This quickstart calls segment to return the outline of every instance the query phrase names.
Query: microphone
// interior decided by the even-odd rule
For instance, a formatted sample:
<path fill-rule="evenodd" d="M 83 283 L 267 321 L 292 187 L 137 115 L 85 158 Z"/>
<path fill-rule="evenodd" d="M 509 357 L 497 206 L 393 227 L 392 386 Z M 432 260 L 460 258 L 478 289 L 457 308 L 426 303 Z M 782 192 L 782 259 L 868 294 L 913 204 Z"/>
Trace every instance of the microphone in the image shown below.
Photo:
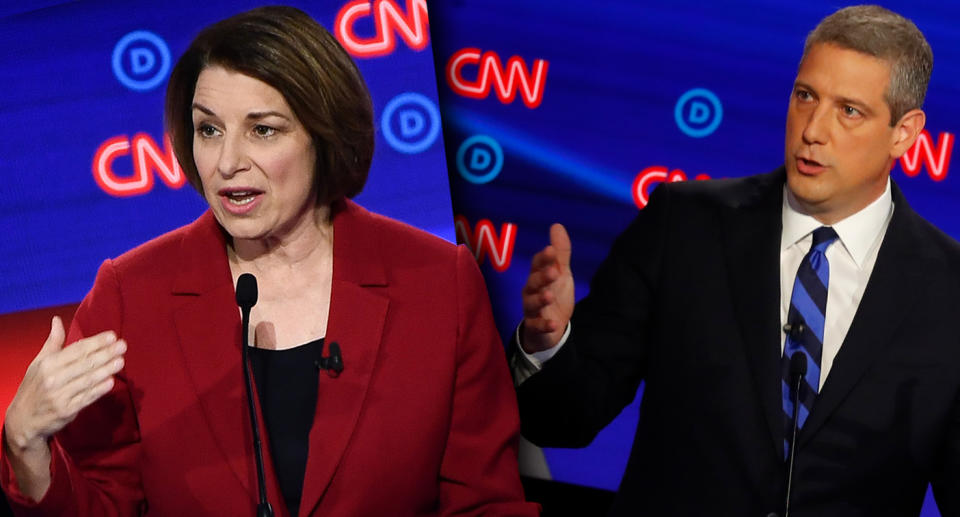
<path fill-rule="evenodd" d="M 784 517 L 789 517 L 792 482 L 796 452 L 798 427 L 799 397 L 800 386 L 807 370 L 807 357 L 804 352 L 798 351 L 793 354 L 790 359 L 789 371 L 793 393 L 793 423 L 791 436 L 789 442 L 790 449 L 788 461 Z"/>
<path fill-rule="evenodd" d="M 236 288 L 236 301 L 241 310 L 242 322 L 242 362 L 249 412 L 253 433 L 254 449 L 258 480 L 259 500 L 257 507 L 257 517 L 273 517 L 273 510 L 267 499 L 266 492 L 262 446 L 253 395 L 252 377 L 248 366 L 249 327 L 250 311 L 257 302 L 258 296 L 257 282 L 255 276 L 245 272 L 238 278 Z"/>
<path fill-rule="evenodd" d="M 329 349 L 330 355 L 325 357 L 321 355 L 319 359 L 315 361 L 315 364 L 318 369 L 327 370 L 334 377 L 338 376 L 343 371 L 344 367 L 340 348 L 338 342 L 331 342 L 329 345 Z"/>
<path fill-rule="evenodd" d="M 248 315 L 251 308 L 257 303 L 258 295 L 257 281 L 254 275 L 247 273 L 243 273 L 238 279 L 236 289 L 236 301 L 242 310 Z"/>

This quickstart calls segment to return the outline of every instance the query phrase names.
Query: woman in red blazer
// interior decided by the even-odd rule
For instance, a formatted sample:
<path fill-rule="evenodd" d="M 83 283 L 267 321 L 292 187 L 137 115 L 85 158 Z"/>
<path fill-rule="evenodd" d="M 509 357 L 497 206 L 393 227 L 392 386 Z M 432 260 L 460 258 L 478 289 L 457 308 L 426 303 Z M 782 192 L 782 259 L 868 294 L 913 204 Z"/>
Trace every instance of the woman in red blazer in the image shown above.
<path fill-rule="evenodd" d="M 307 15 L 293 8 L 269 7 L 237 15 L 203 30 L 174 69 L 167 94 L 167 127 L 183 170 L 212 207 L 198 220 L 103 264 L 66 337 L 58 320 L 10 406 L 5 420 L 0 482 L 16 513 L 27 515 L 253 515 L 258 499 L 258 484 L 240 354 L 242 331 L 233 287 L 241 273 L 259 277 L 259 301 L 253 309 L 249 333 L 256 384 L 253 397 L 264 445 L 267 497 L 277 515 L 371 516 L 430 515 L 537 515 L 536 505 L 524 502 L 516 465 L 517 413 L 514 395 L 481 276 L 469 252 L 404 224 L 370 213 L 347 199 L 361 190 L 372 158 L 373 118 L 369 96 L 357 68 L 336 41 Z M 335 341 L 342 352 L 342 373 L 316 367 Z"/>

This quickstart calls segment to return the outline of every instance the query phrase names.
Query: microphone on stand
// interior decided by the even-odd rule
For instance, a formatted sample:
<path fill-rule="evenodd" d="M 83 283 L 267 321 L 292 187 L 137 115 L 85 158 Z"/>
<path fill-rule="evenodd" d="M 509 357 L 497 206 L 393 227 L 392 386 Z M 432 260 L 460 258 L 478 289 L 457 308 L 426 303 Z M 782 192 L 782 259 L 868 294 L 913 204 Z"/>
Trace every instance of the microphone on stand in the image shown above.
<path fill-rule="evenodd" d="M 257 507 L 257 517 L 273 517 L 273 510 L 267 499 L 261 439 L 253 396 L 252 378 L 248 363 L 249 329 L 250 311 L 257 302 L 258 294 L 256 277 L 252 274 L 244 273 L 238 279 L 236 287 L 236 301 L 241 310 L 242 320 L 242 363 L 245 382 L 249 413 L 252 426 L 259 493 L 259 501 Z"/>
<path fill-rule="evenodd" d="M 797 436 L 798 431 L 799 397 L 800 386 L 807 370 L 807 357 L 805 353 L 798 351 L 791 356 L 789 369 L 791 384 L 791 388 L 793 391 L 793 420 L 792 431 L 789 442 L 790 451 L 789 452 L 787 473 L 785 505 L 784 517 L 789 517 L 790 513 L 790 504 L 793 472 L 796 454 Z"/>

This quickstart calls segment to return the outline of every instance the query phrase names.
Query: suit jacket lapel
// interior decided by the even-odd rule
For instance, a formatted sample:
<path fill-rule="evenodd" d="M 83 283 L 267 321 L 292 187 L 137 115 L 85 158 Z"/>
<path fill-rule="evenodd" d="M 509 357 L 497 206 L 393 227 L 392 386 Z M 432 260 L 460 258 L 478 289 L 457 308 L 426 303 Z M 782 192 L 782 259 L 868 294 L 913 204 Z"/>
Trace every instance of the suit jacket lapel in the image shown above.
<path fill-rule="evenodd" d="M 920 218 L 909 206 L 895 183 L 892 187 L 894 211 L 867 286 L 852 323 L 814 406 L 800 435 L 800 445 L 807 443 L 849 393 L 874 361 L 890 343 L 905 314 L 904 307 L 911 307 L 927 281 L 924 272 L 930 269 L 924 263 L 931 259 L 923 254 L 924 246 L 916 237 Z"/>
<path fill-rule="evenodd" d="M 183 299 L 174 313 L 174 321 L 179 339 L 178 344 L 198 396 L 201 409 L 206 421 L 231 469 L 251 497 L 255 496 L 256 474 L 252 456 L 252 434 L 246 404 L 241 363 L 241 324 L 226 253 L 226 238 L 209 210 L 190 229 L 183 238 L 179 260 L 180 271 L 173 288 L 173 294 Z M 268 447 L 264 447 L 265 463 L 270 464 Z"/>
<path fill-rule="evenodd" d="M 375 366 L 389 303 L 388 298 L 375 288 L 388 285 L 383 260 L 378 251 L 375 217 L 349 200 L 334 205 L 334 270 L 325 351 L 333 341 L 341 346 L 345 369 L 336 379 L 325 372 L 320 372 L 316 416 L 309 438 L 309 448 L 300 513 L 306 515 L 314 511 L 333 477 L 357 423 Z M 184 237 L 179 258 L 180 270 L 172 292 L 184 300 L 173 313 L 180 349 L 199 399 L 202 413 L 231 469 L 250 496 L 255 499 L 256 475 L 252 455 L 252 439 L 246 405 L 240 357 L 240 318 L 226 255 L 226 238 L 209 210 L 195 223 Z M 276 503 L 279 491 L 268 448 L 264 446 L 264 455 L 270 499 Z M 261 416 L 261 435 L 267 437 Z"/>
<path fill-rule="evenodd" d="M 780 357 L 778 344 L 780 333 L 779 247 L 782 222 L 781 214 L 784 174 L 782 168 L 773 173 L 749 179 L 755 183 L 741 199 L 730 200 L 735 206 L 725 212 L 723 227 L 724 247 L 732 300 L 747 358 L 761 406 L 769 427 L 773 454 L 782 458 L 783 422 L 780 391 Z"/>
<path fill-rule="evenodd" d="M 307 516 L 315 510 L 333 477 L 356 427 L 372 377 L 378 354 L 389 303 L 388 297 L 377 288 L 388 285 L 382 257 L 377 249 L 376 218 L 349 200 L 334 205 L 334 270 L 325 351 L 332 342 L 338 343 L 342 351 L 344 370 L 337 378 L 321 372 L 319 378 L 317 411 L 309 439 L 309 448 L 300 513 Z"/>

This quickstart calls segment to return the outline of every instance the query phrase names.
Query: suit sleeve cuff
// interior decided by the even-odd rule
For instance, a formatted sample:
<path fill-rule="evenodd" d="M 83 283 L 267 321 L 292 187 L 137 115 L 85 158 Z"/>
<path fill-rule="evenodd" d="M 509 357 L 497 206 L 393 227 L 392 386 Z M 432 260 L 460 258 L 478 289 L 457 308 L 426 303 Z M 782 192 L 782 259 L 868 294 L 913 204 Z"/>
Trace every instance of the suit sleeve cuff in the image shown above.
<path fill-rule="evenodd" d="M 23 516 L 27 517 L 63 514 L 66 510 L 71 491 L 68 466 L 64 451 L 55 437 L 49 440 L 51 455 L 51 463 L 50 467 L 51 481 L 50 485 L 43 497 L 37 502 L 21 492 L 5 448 L 0 454 L 0 487 L 6 495 L 10 506 L 18 517 Z"/>
<path fill-rule="evenodd" d="M 515 331 L 514 336 L 514 340 L 518 350 L 520 351 L 524 359 L 527 361 L 538 371 L 543 367 L 543 364 L 550 360 L 560 349 L 568 339 L 573 325 L 568 321 L 565 331 L 556 345 L 548 349 L 542 351 L 531 353 L 527 353 L 523 348 L 520 341 L 522 322 Z"/>
<path fill-rule="evenodd" d="M 571 332 L 572 324 L 568 322 L 567 326 L 564 333 L 556 345 L 546 350 L 532 353 L 527 353 L 523 348 L 520 342 L 522 325 L 522 321 L 515 330 L 513 339 L 515 347 L 517 351 L 513 356 L 511 363 L 511 373 L 513 374 L 515 385 L 518 386 L 528 378 L 538 372 L 539 372 L 543 365 L 553 357 L 567 341 Z"/>

